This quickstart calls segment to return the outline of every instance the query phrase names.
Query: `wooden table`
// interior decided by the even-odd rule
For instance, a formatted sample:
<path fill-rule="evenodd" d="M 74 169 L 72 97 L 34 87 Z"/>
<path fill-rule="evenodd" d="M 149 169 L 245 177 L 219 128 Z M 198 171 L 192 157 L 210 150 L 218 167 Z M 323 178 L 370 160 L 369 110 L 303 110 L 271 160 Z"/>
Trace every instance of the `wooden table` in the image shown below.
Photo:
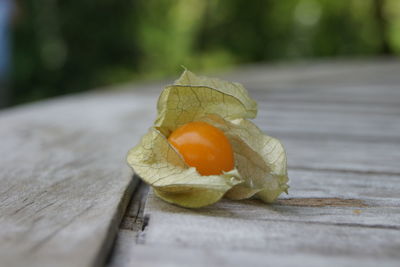
<path fill-rule="evenodd" d="M 76 95 L 21 106 L 0 111 L 0 266 L 97 266 L 105 264 L 110 267 L 137 266 L 399 266 L 400 258 L 400 61 L 387 59 L 370 61 L 349 61 L 301 63 L 290 65 L 268 65 L 246 66 L 221 76 L 244 84 L 259 104 L 259 114 L 255 122 L 269 134 L 282 140 L 287 149 L 290 183 L 289 195 L 284 195 L 272 206 L 255 200 L 237 201 L 224 200 L 212 206 L 196 210 L 184 209 L 162 202 L 130 171 L 124 160 L 128 149 L 137 143 L 155 118 L 155 104 L 160 90 L 166 83 L 140 84 Z"/>

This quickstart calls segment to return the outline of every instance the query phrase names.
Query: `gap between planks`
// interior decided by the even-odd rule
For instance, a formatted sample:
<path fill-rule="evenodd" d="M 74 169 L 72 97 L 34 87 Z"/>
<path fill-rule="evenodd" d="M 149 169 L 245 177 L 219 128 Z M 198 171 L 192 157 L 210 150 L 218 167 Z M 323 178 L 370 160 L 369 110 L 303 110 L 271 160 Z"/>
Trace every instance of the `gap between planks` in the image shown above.
<path fill-rule="evenodd" d="M 146 202 L 149 191 L 149 186 L 142 181 L 138 175 L 134 174 L 133 179 L 138 181 L 136 185 L 135 189 L 132 194 L 132 197 L 125 211 L 124 217 L 123 217 L 119 226 L 120 234 L 122 230 L 131 232 L 135 234 L 134 243 L 139 244 L 144 243 L 144 232 L 149 220 L 149 216 L 145 215 L 144 212 Z M 114 244 L 110 252 L 105 265 L 109 265 L 112 260 L 115 253 L 115 244 L 120 235 L 119 233 L 114 241 Z"/>
<path fill-rule="evenodd" d="M 321 221 L 299 220 L 294 217 L 288 219 L 273 217 L 255 217 L 248 213 L 249 205 L 253 207 L 249 210 L 259 210 L 264 204 L 257 200 L 245 200 L 240 202 L 227 200 L 226 199 L 219 203 L 191 212 L 185 209 L 185 213 L 195 213 L 199 215 L 210 215 L 220 217 L 224 217 L 235 218 L 244 220 L 263 221 L 325 225 L 372 228 L 391 229 L 400 229 L 400 225 L 394 224 L 383 224 L 379 223 L 369 224 L 353 222 L 335 222 Z M 353 193 L 348 196 L 331 197 L 330 195 L 338 195 L 336 191 L 334 194 L 328 194 L 324 197 L 306 197 L 299 195 L 285 197 L 278 199 L 276 203 L 267 206 L 273 209 L 278 209 L 288 210 L 292 207 L 299 207 L 313 209 L 317 208 L 322 211 L 322 208 L 341 208 L 345 210 L 353 211 L 354 215 L 358 215 L 365 212 L 369 209 L 373 214 L 375 209 L 389 209 L 399 207 L 398 201 L 393 205 L 375 198 L 370 199 L 360 196 L 355 195 L 352 189 Z M 140 244 L 145 242 L 145 229 L 151 219 L 151 213 L 146 215 L 145 210 L 146 203 L 149 193 L 149 186 L 140 181 L 134 193 L 128 208 L 120 225 L 120 230 L 125 230 L 135 232 L 135 243 Z M 386 178 L 387 174 L 363 173 L 348 171 L 343 172 L 335 170 L 312 170 L 321 173 L 326 176 L 326 174 L 344 176 L 337 181 L 340 181 L 350 175 L 353 179 L 367 182 L 374 179 L 374 175 L 382 176 L 383 181 L 395 176 L 391 174 Z M 157 201 L 160 209 L 167 211 L 181 210 L 182 209 L 170 204 L 164 203 L 156 198 L 152 193 L 150 196 L 151 202 Z M 231 212 L 225 215 L 224 210 L 238 211 L 238 213 L 246 212 L 252 219 L 247 218 Z M 308 173 L 309 170 L 291 168 L 290 171 Z M 294 189 L 300 192 L 304 189 L 295 184 Z M 305 182 L 304 178 L 299 177 L 300 184 Z M 371 176 L 371 179 L 365 180 L 365 175 Z M 314 179 L 318 176 L 313 171 Z M 364 178 L 355 178 L 355 176 L 359 176 Z M 334 188 L 331 184 L 326 186 Z M 359 187 L 356 183 L 354 186 Z M 150 207 L 153 212 L 154 208 Z"/>

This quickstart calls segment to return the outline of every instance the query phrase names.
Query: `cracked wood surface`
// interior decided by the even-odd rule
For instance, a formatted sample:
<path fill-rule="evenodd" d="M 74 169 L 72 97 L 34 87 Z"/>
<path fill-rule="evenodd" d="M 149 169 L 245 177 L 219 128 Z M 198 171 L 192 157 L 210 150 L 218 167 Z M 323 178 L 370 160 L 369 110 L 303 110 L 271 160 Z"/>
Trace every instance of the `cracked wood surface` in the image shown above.
<path fill-rule="evenodd" d="M 113 92 L 96 92 L 72 96 L 30 104 L 5 110 L 0 113 L 0 149 L 1 153 L 0 166 L 0 266 L 98 266 L 103 264 L 110 250 L 122 216 L 130 199 L 138 179 L 132 179 L 132 172 L 125 162 L 125 157 L 129 148 L 144 134 L 154 115 L 154 110 L 148 107 L 155 105 L 155 99 L 134 90 Z"/>
<path fill-rule="evenodd" d="M 397 266 L 400 255 L 400 164 L 399 120 L 400 110 L 400 62 L 384 60 L 369 62 L 360 61 L 245 67 L 226 75 L 226 79 L 243 83 L 259 103 L 260 111 L 256 123 L 266 132 L 281 139 L 287 148 L 291 183 L 290 194 L 281 198 L 275 205 L 268 205 L 252 200 L 238 202 L 224 200 L 209 207 L 197 210 L 184 209 L 167 204 L 154 197 L 151 191 L 132 174 L 125 162 L 126 153 L 148 129 L 155 117 L 157 97 L 167 82 L 121 87 L 120 90 L 98 91 L 20 106 L 0 112 L 0 246 L 0 266 L 101 266 L 109 254 L 119 226 L 118 238 L 107 262 L 107 266 L 264 266 L 268 263 L 280 266 L 299 265 L 311 266 L 332 265 Z M 133 197 L 123 219 L 123 214 L 133 193 Z"/>
<path fill-rule="evenodd" d="M 146 223 L 132 228 L 122 222 L 116 244 L 107 265 L 111 267 L 134 266 L 312 266 L 397 266 L 400 259 L 400 120 L 400 62 L 383 60 L 372 62 L 359 61 L 304 64 L 285 66 L 251 66 L 227 75 L 227 79 L 243 83 L 259 104 L 259 114 L 255 122 L 270 135 L 280 138 L 287 149 L 290 183 L 289 195 L 284 195 L 272 206 L 255 200 L 237 201 L 223 200 L 209 207 L 193 210 L 182 208 L 168 204 L 155 197 L 151 190 L 132 202 L 130 207 L 140 206 L 141 213 L 129 207 L 124 219 Z"/>

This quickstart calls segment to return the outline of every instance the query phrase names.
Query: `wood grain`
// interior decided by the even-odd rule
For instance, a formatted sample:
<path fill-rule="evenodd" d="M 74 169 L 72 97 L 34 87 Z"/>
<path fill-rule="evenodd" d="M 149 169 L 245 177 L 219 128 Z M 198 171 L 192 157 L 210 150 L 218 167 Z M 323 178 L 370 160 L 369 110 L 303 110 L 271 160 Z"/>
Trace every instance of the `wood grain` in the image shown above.
<path fill-rule="evenodd" d="M 374 266 L 398 267 L 398 259 L 388 259 L 365 257 L 361 257 L 357 258 L 350 256 L 327 255 L 307 252 L 289 254 L 284 251 L 270 253 L 265 251 L 255 250 L 234 250 L 222 248 L 218 249 L 202 247 L 193 248 L 189 246 L 179 247 L 179 248 L 168 246 L 151 246 L 138 244 L 134 244 L 130 241 L 133 235 L 131 231 L 121 231 L 120 240 L 120 252 L 115 255 L 115 266 L 136 266 L 141 267 L 147 266 L 219 266 L 223 267 L 240 266 L 252 266 L 256 267 L 273 266 L 308 266 L 312 267 L 329 266 L 335 267 L 340 266 L 350 267 L 355 266 L 376 267 Z"/>
<path fill-rule="evenodd" d="M 118 93 L 97 92 L 89 94 L 79 95 L 57 100 L 36 103 L 0 112 L 0 134 L 2 155 L 0 162 L 0 266 L 97 266 L 102 265 L 107 256 L 118 228 L 119 223 L 138 179 L 132 179 L 132 172 L 125 162 L 125 156 L 129 148 L 136 143 L 152 122 L 148 118 L 154 117 L 154 111 L 148 108 L 155 100 L 146 95 L 132 92 Z"/>
<path fill-rule="evenodd" d="M 266 266 L 397 266 L 400 259 L 400 164 L 400 130 L 399 126 L 400 104 L 400 63 L 396 61 L 355 62 L 338 62 L 274 66 L 248 66 L 224 77 L 243 83 L 250 90 L 250 94 L 259 102 L 260 110 L 256 123 L 267 133 L 282 140 L 288 152 L 290 187 L 288 196 L 284 195 L 274 205 L 266 205 L 258 200 L 234 201 L 225 200 L 205 208 L 192 210 L 170 205 L 156 198 L 152 192 L 148 196 L 143 215 L 137 214 L 140 219 L 146 218 L 146 223 L 133 230 L 122 227 L 114 251 L 107 266 Z"/>
<path fill-rule="evenodd" d="M 279 266 L 355 266 L 397 266 L 400 259 L 400 201 L 399 128 L 400 102 L 400 62 L 390 60 L 377 60 L 265 66 L 246 66 L 225 75 L 212 74 L 243 83 L 259 103 L 260 111 L 256 123 L 266 132 L 281 139 L 286 146 L 289 160 L 290 193 L 273 205 L 266 205 L 256 200 L 236 201 L 224 200 L 212 206 L 196 210 L 183 209 L 166 203 L 158 199 L 136 178 L 125 164 L 125 156 L 128 149 L 137 143 L 155 118 L 155 104 L 160 90 L 168 82 L 124 86 L 108 91 L 97 91 L 18 107 L 0 112 L 0 250 L 0 266 L 100 266 L 108 256 L 107 266 L 264 266 L 268 264 Z M 117 244 L 108 257 L 119 224 Z M 121 217 L 133 193 L 134 195 L 121 223 Z"/>

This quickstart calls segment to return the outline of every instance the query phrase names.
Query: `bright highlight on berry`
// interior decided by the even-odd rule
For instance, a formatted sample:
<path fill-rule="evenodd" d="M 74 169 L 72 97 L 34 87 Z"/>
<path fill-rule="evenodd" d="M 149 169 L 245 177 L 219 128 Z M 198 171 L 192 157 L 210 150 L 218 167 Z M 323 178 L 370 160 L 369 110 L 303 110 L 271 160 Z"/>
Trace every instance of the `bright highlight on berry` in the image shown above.
<path fill-rule="evenodd" d="M 168 138 L 169 143 L 172 144 L 184 159 L 189 166 L 195 167 L 198 172 L 202 175 L 218 175 L 231 170 L 234 168 L 234 159 L 232 147 L 228 139 L 222 131 L 207 123 L 198 121 L 188 123 L 175 130 Z"/>

